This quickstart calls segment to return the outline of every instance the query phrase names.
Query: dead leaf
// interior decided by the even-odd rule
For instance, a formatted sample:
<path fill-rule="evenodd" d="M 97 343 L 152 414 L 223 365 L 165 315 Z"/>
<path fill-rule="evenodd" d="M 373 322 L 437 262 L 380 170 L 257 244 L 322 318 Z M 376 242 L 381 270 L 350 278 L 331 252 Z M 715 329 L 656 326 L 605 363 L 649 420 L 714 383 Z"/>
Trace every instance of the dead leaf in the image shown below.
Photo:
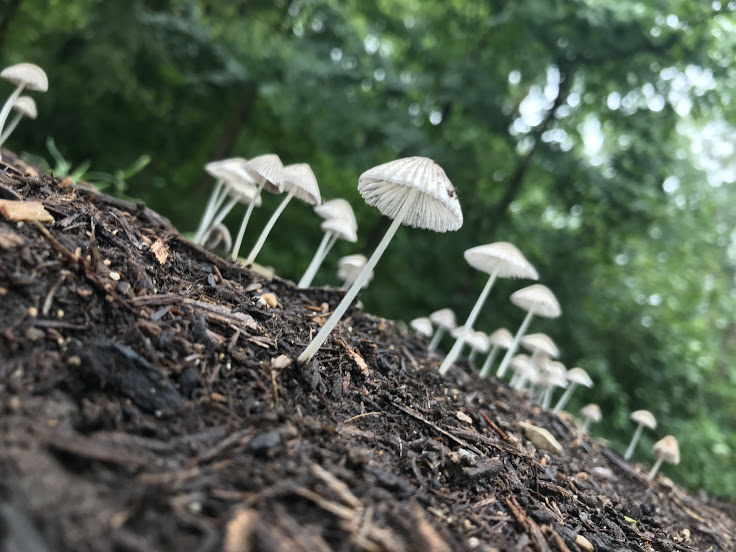
<path fill-rule="evenodd" d="M 27 221 L 54 222 L 54 218 L 47 212 L 40 201 L 22 201 L 4 200 L 0 199 L 0 211 L 7 220 L 14 221 Z"/>
<path fill-rule="evenodd" d="M 361 355 L 356 350 L 351 347 L 340 338 L 339 342 L 345 349 L 351 359 L 360 369 L 362 375 L 368 374 L 368 367 L 365 361 Z"/>
<path fill-rule="evenodd" d="M 168 258 L 170 252 L 168 247 L 161 239 L 157 239 L 151 247 L 151 250 L 160 264 L 164 265 Z"/>
<path fill-rule="evenodd" d="M 0 248 L 7 249 L 22 245 L 24 241 L 22 237 L 14 232 L 4 232 L 0 233 Z"/>

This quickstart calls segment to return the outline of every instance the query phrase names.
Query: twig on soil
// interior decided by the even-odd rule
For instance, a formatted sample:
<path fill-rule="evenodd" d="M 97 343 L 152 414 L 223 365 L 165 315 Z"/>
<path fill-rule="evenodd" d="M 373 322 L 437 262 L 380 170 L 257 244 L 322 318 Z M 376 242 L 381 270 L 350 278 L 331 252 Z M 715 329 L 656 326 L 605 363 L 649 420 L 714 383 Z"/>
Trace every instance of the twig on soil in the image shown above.
<path fill-rule="evenodd" d="M 533 520 L 529 518 L 516 500 L 515 496 L 511 495 L 505 501 L 517 521 L 532 540 L 538 552 L 551 552 L 548 544 L 545 539 L 539 526 Z"/>
<path fill-rule="evenodd" d="M 368 412 L 357 415 L 354 416 L 343 421 L 344 424 L 368 416 L 379 415 L 379 416 L 383 414 L 383 412 L 375 411 L 371 411 L 373 412 Z"/>
<path fill-rule="evenodd" d="M 68 272 L 62 269 L 60 276 L 52 286 L 42 304 L 41 312 L 43 316 L 47 316 L 50 310 L 54 297 L 56 293 L 68 274 Z"/>

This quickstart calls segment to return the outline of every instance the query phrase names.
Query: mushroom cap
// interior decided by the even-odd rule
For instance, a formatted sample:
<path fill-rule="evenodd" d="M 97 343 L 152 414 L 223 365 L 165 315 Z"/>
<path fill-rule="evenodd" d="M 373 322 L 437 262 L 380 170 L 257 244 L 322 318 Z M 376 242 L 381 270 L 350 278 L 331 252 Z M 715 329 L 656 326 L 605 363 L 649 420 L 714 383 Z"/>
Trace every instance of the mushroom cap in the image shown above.
<path fill-rule="evenodd" d="M 542 365 L 542 375 L 539 382 L 554 387 L 566 388 L 569 385 L 566 377 L 567 370 L 563 363 L 558 361 L 548 360 Z"/>
<path fill-rule="evenodd" d="M 313 205 L 317 205 L 321 203 L 321 198 L 319 188 L 316 177 L 308 164 L 303 163 L 289 165 L 284 167 L 282 173 L 282 182 L 284 191 L 290 192 L 293 190 L 293 195 L 304 201 Z"/>
<path fill-rule="evenodd" d="M 474 330 L 471 331 L 466 340 L 466 343 L 474 350 L 476 350 L 481 353 L 484 353 L 488 351 L 490 347 L 487 334 L 481 331 Z"/>
<path fill-rule="evenodd" d="M 317 205 L 314 208 L 314 212 L 324 219 L 339 218 L 345 219 L 351 223 L 357 232 L 357 222 L 352 208 L 349 202 L 341 198 L 336 198 Z"/>
<path fill-rule="evenodd" d="M 531 361 L 531 357 L 527 355 L 522 353 L 516 355 L 511 359 L 510 366 L 514 372 L 525 373 L 527 377 L 531 377 L 537 373 L 537 369 Z"/>
<path fill-rule="evenodd" d="M 331 218 L 322 222 L 320 226 L 324 232 L 329 232 L 336 235 L 339 238 L 353 243 L 357 242 L 357 232 L 350 222 L 351 221 L 341 218 Z"/>
<path fill-rule="evenodd" d="M 463 218 L 456 190 L 441 167 L 431 159 L 424 157 L 409 157 L 392 161 L 372 168 L 364 172 L 359 178 L 358 190 L 368 204 L 375 207 L 385 216 L 395 219 L 412 187 L 418 189 L 420 193 L 415 197 L 414 202 L 401 224 L 409 226 L 432 230 L 436 232 L 454 231 L 462 226 Z"/>
<path fill-rule="evenodd" d="M 37 109 L 36 104 L 32 97 L 25 95 L 18 97 L 15 101 L 12 108 L 21 113 L 26 117 L 33 119 L 37 119 Z"/>
<path fill-rule="evenodd" d="M 457 325 L 455 312 L 448 308 L 444 308 L 433 312 L 429 316 L 430 320 L 436 325 L 447 330 L 453 330 Z"/>
<path fill-rule="evenodd" d="M 463 334 L 465 327 L 464 325 L 460 325 L 462 326 L 457 326 L 450 331 L 450 335 L 453 337 L 457 338 L 461 336 Z"/>
<path fill-rule="evenodd" d="M 642 425 L 650 429 L 656 429 L 657 423 L 656 419 L 650 411 L 646 410 L 638 410 L 630 413 L 630 419 L 638 424 Z"/>
<path fill-rule="evenodd" d="M 247 204 L 255 202 L 255 207 L 260 207 L 262 204 L 262 200 L 261 195 L 258 191 L 256 185 L 251 181 L 238 178 L 233 174 L 230 178 L 226 178 L 225 181 L 229 195 L 238 199 L 239 202 Z"/>
<path fill-rule="evenodd" d="M 356 254 L 343 257 L 338 260 L 338 278 L 345 280 L 354 280 L 367 262 L 368 259 L 362 254 Z M 374 274 L 372 270 L 365 281 L 364 288 L 372 279 Z"/>
<path fill-rule="evenodd" d="M 588 388 L 593 388 L 594 384 L 592 380 L 588 374 L 584 369 L 578 367 L 574 367 L 567 371 L 566 378 L 571 382 L 584 386 Z"/>
<path fill-rule="evenodd" d="M 254 181 L 258 184 L 263 184 L 265 189 L 270 192 L 276 194 L 281 194 L 284 190 L 282 179 L 283 166 L 279 157 L 274 154 L 265 154 L 253 158 L 244 164 L 243 168 Z"/>
<path fill-rule="evenodd" d="M 433 333 L 433 329 L 431 320 L 427 317 L 421 317 L 411 320 L 409 324 L 412 329 L 414 329 L 418 333 L 426 337 L 431 337 Z"/>
<path fill-rule="evenodd" d="M 488 338 L 491 345 L 495 345 L 507 349 L 510 347 L 513 341 L 513 337 L 511 333 L 505 328 L 500 328 L 489 334 Z"/>
<path fill-rule="evenodd" d="M 584 417 L 589 418 L 596 423 L 600 422 L 602 419 L 602 413 L 600 408 L 596 403 L 591 403 L 586 405 L 582 408 L 580 412 Z"/>
<path fill-rule="evenodd" d="M 561 314 L 561 308 L 556 298 L 549 288 L 540 284 L 533 284 L 515 292 L 509 297 L 512 303 L 526 311 L 534 310 L 535 315 L 551 318 L 558 318 Z"/>
<path fill-rule="evenodd" d="M 476 269 L 490 274 L 497 270 L 498 277 L 507 278 L 523 278 L 535 280 L 539 278 L 538 273 L 513 244 L 506 242 L 497 242 L 489 244 L 477 246 L 465 251 L 464 256 L 467 262 Z"/>
<path fill-rule="evenodd" d="M 657 457 L 661 457 L 666 462 L 677 465 L 680 461 L 680 454 L 677 440 L 671 435 L 667 435 L 653 445 L 652 451 Z"/>
<path fill-rule="evenodd" d="M 0 77 L 16 84 L 24 83 L 26 89 L 35 91 L 46 92 L 48 89 L 48 79 L 46 74 L 41 67 L 30 63 L 20 63 L 18 64 L 9 66 L 3 69 L 0 73 Z"/>
<path fill-rule="evenodd" d="M 532 352 L 539 351 L 553 358 L 559 357 L 559 351 L 553 340 L 546 334 L 542 333 L 535 333 L 533 334 L 528 334 L 521 338 L 520 343 L 525 347 Z"/>

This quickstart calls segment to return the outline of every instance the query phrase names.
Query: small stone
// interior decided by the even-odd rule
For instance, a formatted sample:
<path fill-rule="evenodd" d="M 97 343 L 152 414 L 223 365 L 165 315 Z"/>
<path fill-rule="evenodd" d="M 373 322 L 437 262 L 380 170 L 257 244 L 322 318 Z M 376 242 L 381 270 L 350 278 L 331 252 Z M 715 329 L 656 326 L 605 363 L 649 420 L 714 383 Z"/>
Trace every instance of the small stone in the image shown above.
<path fill-rule="evenodd" d="M 81 364 L 81 359 L 80 357 L 76 355 L 71 355 L 73 356 L 68 357 L 67 362 L 68 365 L 72 367 L 79 367 Z"/>
<path fill-rule="evenodd" d="M 457 419 L 461 421 L 470 425 L 474 424 L 472 418 L 463 412 L 459 410 L 456 414 Z"/>
<path fill-rule="evenodd" d="M 15 413 L 19 411 L 21 407 L 21 400 L 17 395 L 13 395 L 8 399 L 7 406 L 7 410 L 11 413 Z"/>
<path fill-rule="evenodd" d="M 267 431 L 254 436 L 247 447 L 254 453 L 263 453 L 281 444 L 281 437 L 277 431 Z"/>
<path fill-rule="evenodd" d="M 528 422 L 522 422 L 518 424 L 522 429 L 529 440 L 538 448 L 557 454 L 561 453 L 563 449 L 562 445 L 558 442 L 554 436 L 547 430 L 534 425 Z"/>
<path fill-rule="evenodd" d="M 274 293 L 265 293 L 258 298 L 257 305 L 260 307 L 265 307 L 267 306 L 272 308 L 278 306 L 278 302 L 277 297 Z"/>
<path fill-rule="evenodd" d="M 292 362 L 291 358 L 283 354 L 271 359 L 271 369 L 283 369 L 289 366 Z"/>
<path fill-rule="evenodd" d="M 37 308 L 32 306 L 33 307 L 29 307 L 27 311 L 29 316 L 34 317 L 38 316 L 38 310 Z"/>
<path fill-rule="evenodd" d="M 109 278 L 115 281 L 119 281 L 120 279 L 120 274 L 117 272 L 113 272 L 115 271 L 111 272 L 110 271 Z"/>
<path fill-rule="evenodd" d="M 594 547 L 590 541 L 581 535 L 578 535 L 575 540 L 576 544 L 585 552 L 594 552 Z"/>

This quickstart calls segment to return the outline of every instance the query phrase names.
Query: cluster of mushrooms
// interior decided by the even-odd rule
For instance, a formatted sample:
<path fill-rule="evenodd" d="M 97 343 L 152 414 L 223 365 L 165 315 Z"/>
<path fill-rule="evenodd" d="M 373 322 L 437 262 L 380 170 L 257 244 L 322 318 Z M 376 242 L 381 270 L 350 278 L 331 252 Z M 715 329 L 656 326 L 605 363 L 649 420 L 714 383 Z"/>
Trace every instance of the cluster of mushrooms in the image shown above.
<path fill-rule="evenodd" d="M 25 90 L 44 92 L 48 91 L 48 79 L 43 69 L 36 65 L 29 63 L 21 63 L 5 67 L 0 73 L 0 78 L 9 81 L 17 87 L 6 100 L 0 111 L 0 147 L 8 139 L 23 117 L 37 119 L 37 110 L 35 102 L 32 97 L 20 94 Z M 16 112 L 14 118 L 6 125 L 12 109 Z M 0 153 L 0 162 L 2 157 Z"/>

